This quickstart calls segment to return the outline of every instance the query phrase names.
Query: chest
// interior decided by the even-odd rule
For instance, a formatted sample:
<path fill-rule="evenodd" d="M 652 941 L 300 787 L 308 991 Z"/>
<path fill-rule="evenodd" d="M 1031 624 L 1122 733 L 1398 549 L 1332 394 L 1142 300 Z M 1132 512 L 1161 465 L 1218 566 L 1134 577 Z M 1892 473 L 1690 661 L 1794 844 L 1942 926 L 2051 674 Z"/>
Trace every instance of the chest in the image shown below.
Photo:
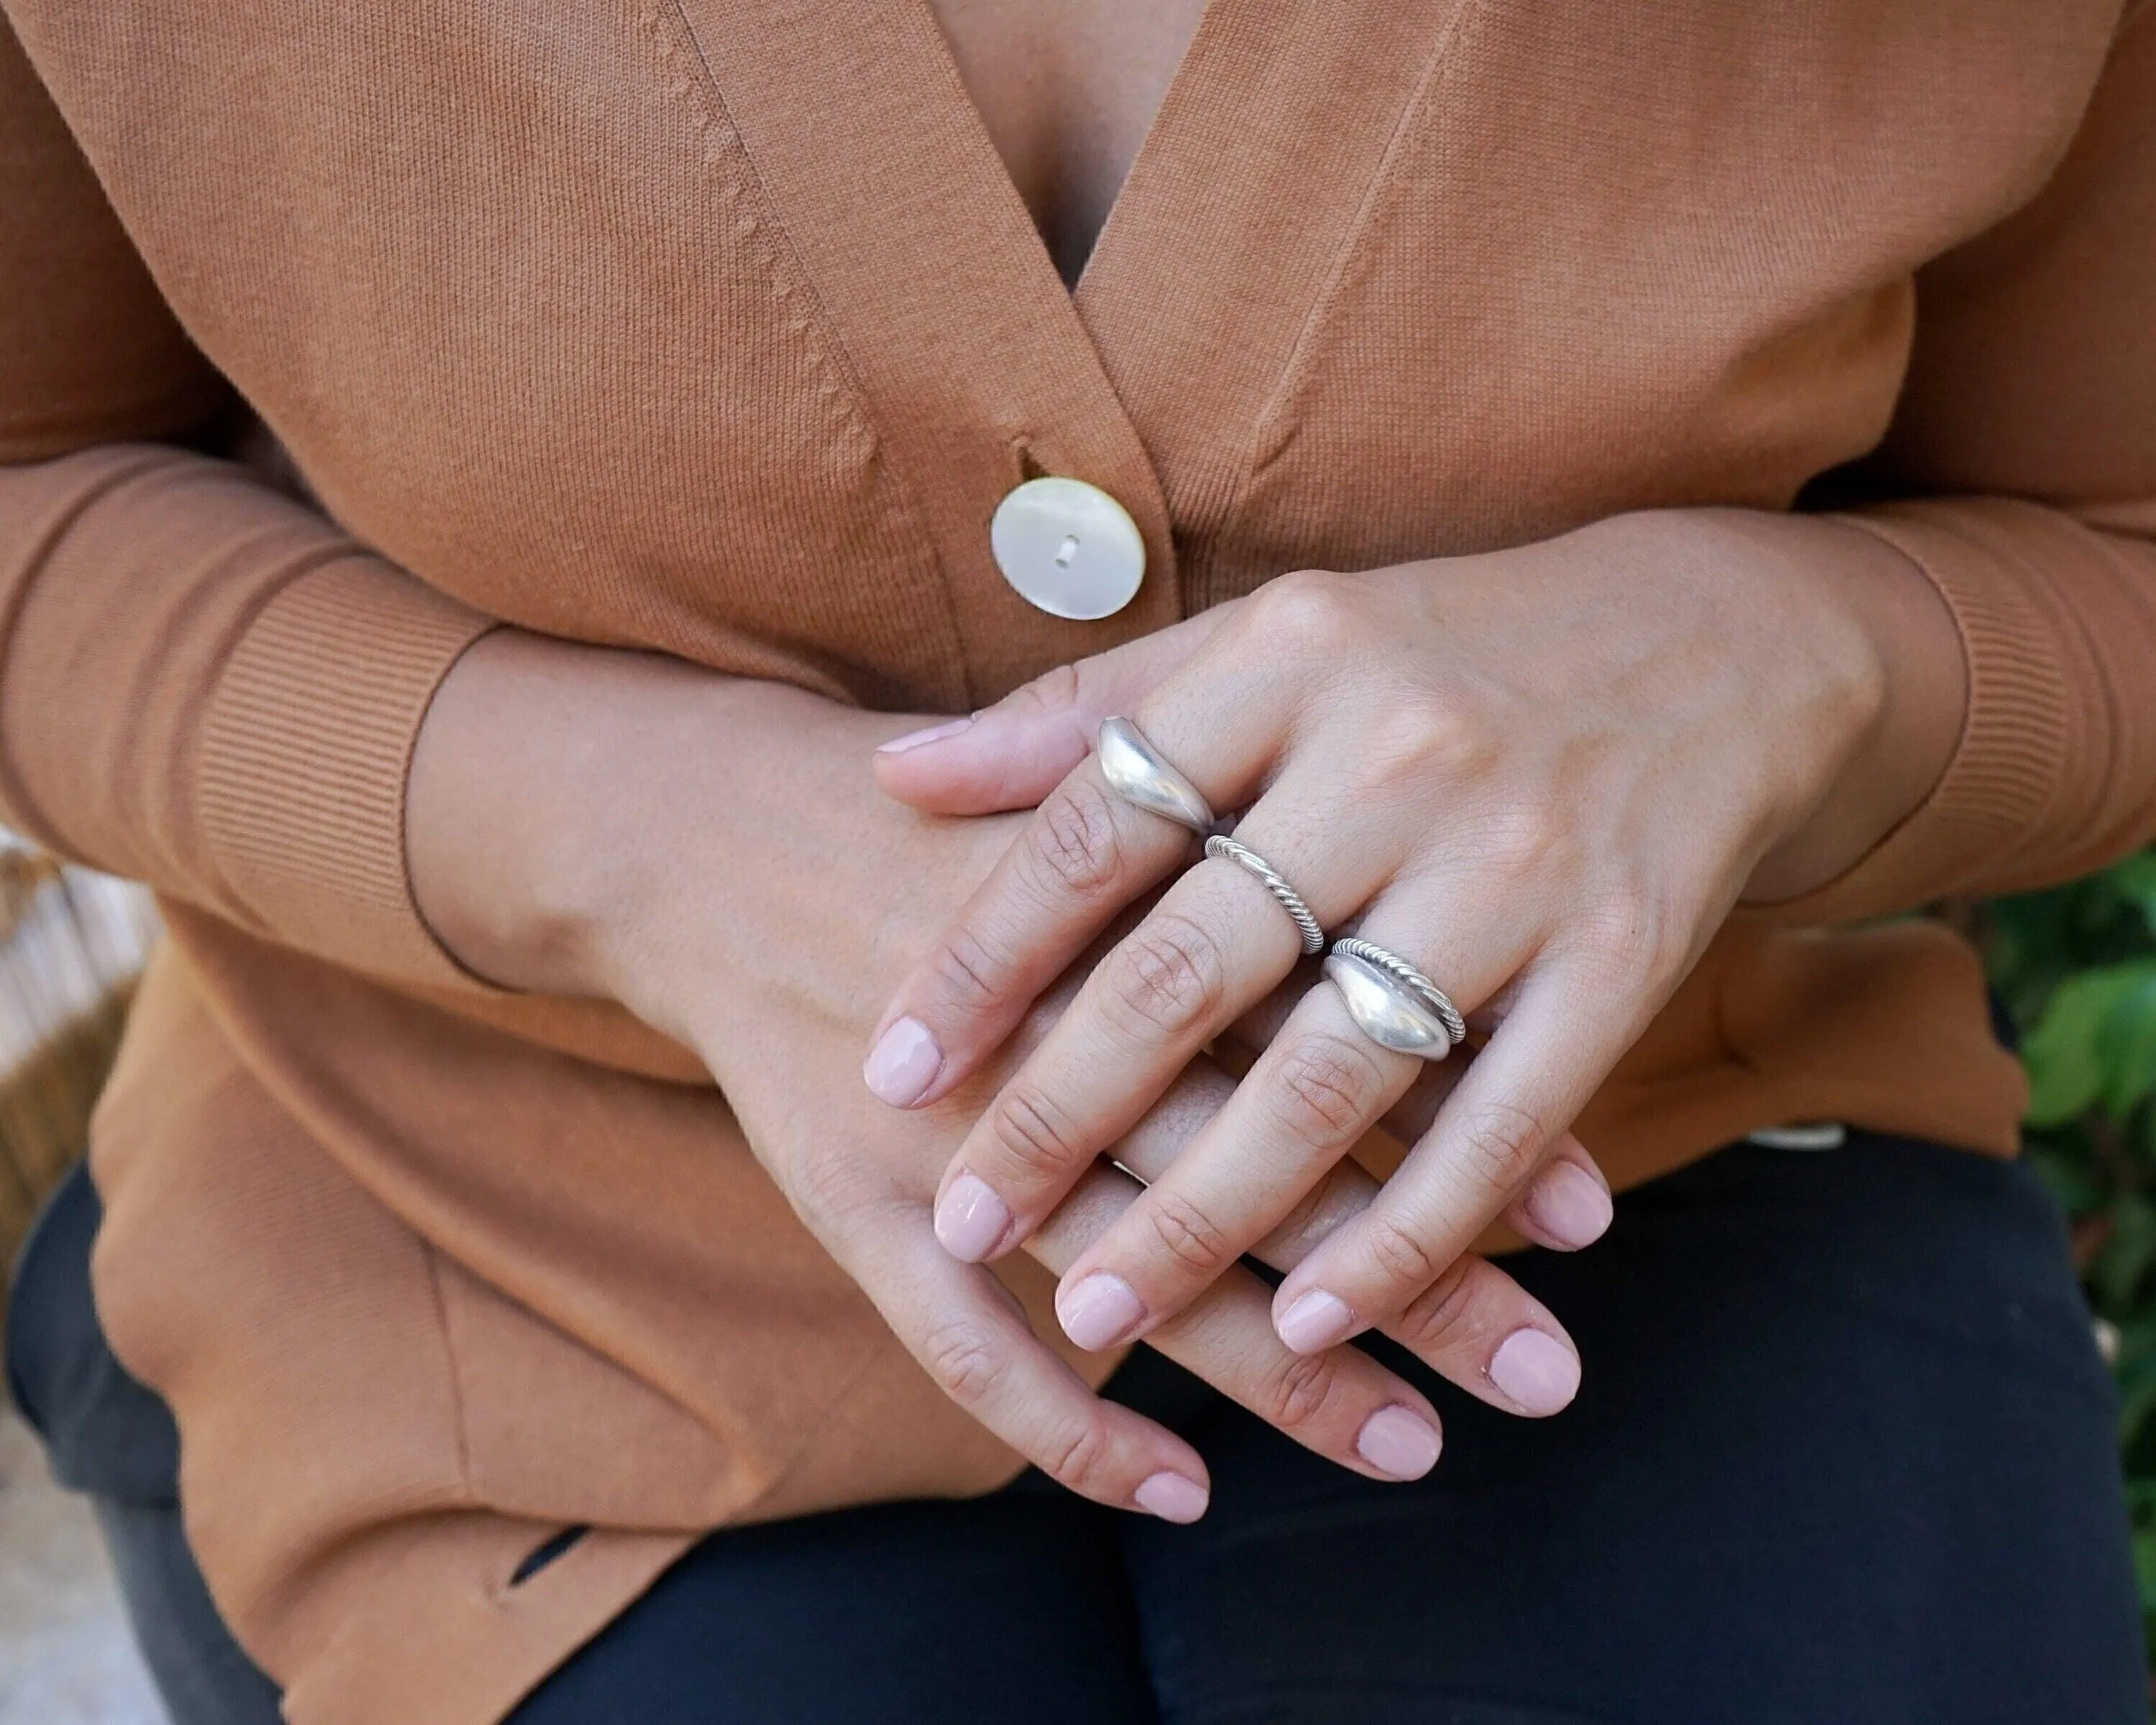
<path fill-rule="evenodd" d="M 1892 413 L 1916 308 L 1913 272 L 2031 195 L 2074 131 L 2116 20 L 2117 0 L 1093 0 L 1030 13 L 1011 0 L 618 0 L 549 9 L 491 0 L 357 8 L 331 0 L 135 0 L 126 7 L 1 0 L 187 330 L 276 430 L 330 513 L 393 562 L 489 614 L 551 634 L 634 645 L 890 706 L 952 711 L 1296 567 L 1364 568 L 1521 542 L 1627 509 L 1711 502 L 1773 508 L 1879 439 Z M 991 553 L 990 521 L 1013 488 L 1041 474 L 1085 479 L 1127 508 L 1147 551 L 1137 597 L 1107 619 L 1057 620 L 1012 590 Z"/>
<path fill-rule="evenodd" d="M 1065 280 L 1075 283 L 1198 25 L 1203 0 L 932 0 L 967 92 Z"/>

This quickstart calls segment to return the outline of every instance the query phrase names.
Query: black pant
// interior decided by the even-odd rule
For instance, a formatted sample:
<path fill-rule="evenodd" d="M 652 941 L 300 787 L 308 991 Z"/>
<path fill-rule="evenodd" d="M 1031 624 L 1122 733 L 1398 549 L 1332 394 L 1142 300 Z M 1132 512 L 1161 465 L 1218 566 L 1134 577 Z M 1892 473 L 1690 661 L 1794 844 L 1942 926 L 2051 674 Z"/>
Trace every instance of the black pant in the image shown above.
<path fill-rule="evenodd" d="M 983 1501 L 878 1507 L 714 1535 L 519 1709 L 514 1725 L 953 1725 L 998 1717 L 1054 1725 L 1317 1725 L 1383 1719 L 1467 1725 L 1825 1725 L 2141 1724 L 2148 1717 L 2138 1620 L 2114 1451 L 2115 1408 L 2049 1202 L 2025 1170 L 1933 1147 L 1863 1136 L 1815 1156 L 1739 1146 L 1621 1199 L 1611 1235 L 1578 1258 L 1528 1254 L 1517 1272 L 1572 1327 L 1588 1367 L 1577 1405 L 1552 1422 L 1518 1422 L 1436 1384 L 1447 1446 L 1436 1471 L 1418 1486 L 1377 1486 L 1314 1460 L 1174 1369 L 1142 1353 L 1116 1390 L 1187 1432 L 1213 1466 L 1214 1508 L 1192 1529 L 1093 1509 L 1031 1476 Z M 253 1713 L 180 1714 L 238 1725 Z"/>

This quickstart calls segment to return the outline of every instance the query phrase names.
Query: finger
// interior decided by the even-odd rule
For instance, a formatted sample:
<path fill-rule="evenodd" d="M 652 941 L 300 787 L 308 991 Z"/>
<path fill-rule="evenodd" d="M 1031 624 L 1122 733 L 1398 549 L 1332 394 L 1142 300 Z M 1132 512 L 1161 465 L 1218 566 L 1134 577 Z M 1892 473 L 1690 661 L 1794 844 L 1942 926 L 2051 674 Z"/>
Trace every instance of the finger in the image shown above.
<path fill-rule="evenodd" d="M 1298 965 L 1287 981 L 1237 1020 L 1215 1045 L 1228 1069 L 1240 1076 L 1274 1040 L 1303 996 L 1322 975 L 1316 964 Z M 1404 1144 L 1410 1143 L 1432 1124 L 1442 1101 L 1457 1084 L 1475 1055 L 1472 1043 L 1457 1048 L 1444 1060 L 1422 1062 L 1409 1088 L 1377 1122 L 1388 1135 Z"/>
<path fill-rule="evenodd" d="M 1057 1309 L 1068 1336 L 1092 1349 L 1137 1337 L 1183 1306 L 1267 1230 L 1400 1099 L 1425 1062 L 1381 1046 L 1357 1025 L 1338 988 L 1326 980 L 1307 989 L 1221 1113 L 1061 1286 Z M 1236 942 L 1216 933 L 1231 900 L 1253 896 L 1246 870 L 1215 858 L 1180 880 L 1122 947 L 1107 957 L 961 1146 L 958 1160 L 979 1184 L 963 1187 L 957 1202 L 985 1206 L 983 1186 L 1005 1206 L 1016 1237 L 1059 1196 L 1053 1177 L 1135 1122 L 1120 1115 L 1149 1082 L 1164 1086 L 1211 1035 L 1247 1010 L 1292 956 L 1278 949 L 1294 926 L 1278 912 L 1252 925 L 1244 911 Z M 1498 907 L 1448 895 L 1450 914 L 1409 947 L 1479 1003 L 1496 993 L 1532 952 L 1537 930 L 1506 927 Z M 1158 970 L 1160 931 L 1183 952 L 1204 951 L 1230 999 L 1206 1012 L 1196 987 L 1186 1019 L 1160 1010 L 1158 988 L 1147 997 L 1118 983 L 1126 950 Z M 1352 837 L 1332 845 L 1333 870 L 1320 891 L 1340 892 L 1335 909 L 1394 861 L 1388 852 L 1360 850 Z M 1008 1153 L 1006 1139 L 1045 1120 L 1055 1127 L 1055 1155 Z M 1276 799 L 1295 809 L 1317 793 L 1289 778 L 1266 796 L 1244 827 L 1257 829 Z M 1439 919 L 1410 916 L 1389 891 L 1370 909 L 1371 923 L 1385 930 Z M 1275 937 L 1272 973 L 1250 975 L 1266 934 Z M 1299 862 L 1293 836 L 1282 836 L 1276 851 Z"/>
<path fill-rule="evenodd" d="M 1299 1356 L 1281 1343 L 1270 1322 L 1268 1289 L 1253 1273 L 1239 1266 L 1220 1279 L 1190 1309 L 1152 1332 L 1147 1343 L 1309 1450 L 1373 1479 L 1396 1481 L 1420 1477 L 1435 1463 L 1441 1443 L 1441 1425 L 1424 1396 L 1364 1352 L 1351 1347 Z M 1028 1250 L 1053 1269 L 1061 1269 L 1138 1196 L 1141 1188 L 1127 1174 L 1096 1165 L 1029 1243 Z"/>
<path fill-rule="evenodd" d="M 878 747 L 872 763 L 878 783 L 887 794 L 927 814 L 971 814 L 1032 808 L 1086 757 L 1103 719 L 1133 711 L 1152 690 L 1183 665 L 1233 609 L 1223 605 L 1106 652 L 1051 670 L 974 715 L 916 728 Z"/>
<path fill-rule="evenodd" d="M 1606 1178 L 1580 1141 L 1568 1132 L 1559 1134 L 1545 1160 L 1532 1176 L 1523 1193 L 1504 1209 L 1503 1219 L 1523 1237 L 1549 1250 L 1570 1252 L 1591 1245 L 1606 1232 L 1614 1217 L 1614 1201 Z"/>
<path fill-rule="evenodd" d="M 1379 1046 L 1359 1031 L 1335 988 L 1322 983 L 1310 990 L 1224 1106 L 1164 1173 L 1071 1267 L 1058 1291 L 1057 1312 L 1069 1337 L 1081 1348 L 1100 1348 L 1144 1336 L 1186 1306 L 1278 1224 L 1405 1091 L 1424 1061 Z"/>
<path fill-rule="evenodd" d="M 880 1019 L 863 1076 L 873 1092 L 891 1106 L 919 1106 L 936 1101 L 971 1073 L 1021 1019 L 1032 1000 L 1122 908 L 1193 855 L 1193 835 L 1176 822 L 1127 803 L 1111 792 L 1096 760 L 1089 757 L 1051 792 L 942 936 L 901 984 Z M 1187 671 L 1142 703 L 1137 722 L 1216 808 L 1233 807 L 1270 763 L 1291 706 L 1274 677 L 1246 670 L 1221 643 L 1238 632 L 1219 628 L 1194 655 Z"/>
<path fill-rule="evenodd" d="M 1296 926 L 1267 889 L 1245 869 L 1224 858 L 1207 858 L 1183 874 L 1088 976 L 1070 1007 L 1004 1086 L 967 1135 L 939 1188 L 938 1234 L 958 1255 L 992 1255 L 1015 1245 L 1055 1206 L 1090 1162 L 1130 1129 L 1209 1040 L 1240 1016 L 1290 971 L 1301 947 Z M 1262 799 L 1242 829 L 1282 836 L 1264 840 L 1291 882 L 1298 875 L 1314 882 L 1306 896 L 1319 919 L 1345 916 L 1382 880 L 1398 857 L 1358 848 L 1345 836 L 1324 842 L 1307 819 L 1268 819 L 1282 786 Z"/>
<path fill-rule="evenodd" d="M 1119 800 L 1090 757 L 1057 787 L 896 993 L 880 1021 L 863 1072 L 869 1090 L 890 1106 L 916 1108 L 937 1101 L 1005 1043 L 1041 994 L 1062 975 L 1119 910 L 1194 855 L 1194 835 L 1174 823 Z"/>
<path fill-rule="evenodd" d="M 940 1248 L 909 1206 L 865 1213 L 833 1247 L 842 1265 L 870 1296 L 903 1343 L 948 1396 L 1003 1441 L 1070 1490 L 1109 1507 L 1139 1509 L 1173 1522 L 1195 1521 L 1209 1499 L 1209 1475 L 1195 1450 L 1163 1426 L 1096 1394 L 1036 1335 L 991 1272 L 957 1262 Z"/>
<path fill-rule="evenodd" d="M 1369 1210 L 1332 1236 L 1285 1281 L 1276 1296 L 1276 1317 L 1291 1345 L 1318 1347 L 1399 1314 L 1457 1258 L 1490 1222 L 1520 1198 L 1559 1136 L 1643 1026 L 1645 1002 L 1631 997 L 1606 969 L 1550 963 L 1529 978 L 1513 1009 Z"/>
<path fill-rule="evenodd" d="M 1578 1382 L 1577 1351 L 1555 1317 L 1498 1267 L 1473 1255 L 1460 1260 L 1381 1331 L 1452 1383 L 1499 1409 L 1529 1416 L 1554 1413 L 1568 1401 Z M 1155 1183 L 1168 1174 L 1185 1145 L 1233 1090 L 1228 1076 L 1204 1061 L 1197 1063 L 1152 1114 L 1117 1147 L 1116 1159 L 1140 1178 Z M 1366 1210 L 1381 1189 L 1378 1183 L 1351 1161 L 1333 1167 L 1278 1226 L 1255 1245 L 1251 1255 L 1280 1271 L 1291 1271 L 1334 1233 Z M 1568 1375 L 1562 1359 L 1548 1370 L 1545 1337 L 1572 1361 Z M 1546 1368 L 1538 1376 L 1531 1369 L 1539 1360 Z M 1146 1340 L 1158 1347 L 1161 1330 Z"/>

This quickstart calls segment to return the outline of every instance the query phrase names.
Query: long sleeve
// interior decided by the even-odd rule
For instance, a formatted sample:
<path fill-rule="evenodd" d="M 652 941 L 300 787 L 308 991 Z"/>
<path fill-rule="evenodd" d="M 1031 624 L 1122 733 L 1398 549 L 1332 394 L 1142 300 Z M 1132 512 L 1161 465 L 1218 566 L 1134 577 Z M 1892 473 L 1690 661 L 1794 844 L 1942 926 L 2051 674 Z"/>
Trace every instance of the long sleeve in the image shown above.
<path fill-rule="evenodd" d="M 2156 5 L 2143 4 L 2125 22 L 2075 142 L 2041 195 L 2011 218 L 1919 274 L 1914 352 L 1892 429 L 1863 477 L 1882 497 L 1846 516 L 1894 543 L 1929 573 L 1957 617 L 1966 651 L 1970 706 L 1957 755 L 1926 803 L 1845 878 L 1784 911 L 1835 921 L 1905 908 L 1941 896 L 1993 894 L 2072 878 L 2156 837 Z"/>
<path fill-rule="evenodd" d="M 136 878 L 264 936 L 381 975 L 447 985 L 468 980 L 427 931 L 411 901 L 403 845 L 403 788 L 409 755 L 434 689 L 489 620 L 433 592 L 242 468 L 152 440 L 187 435 L 230 406 L 230 392 L 172 320 L 8 27 L 0 22 L 0 820 L 63 854 Z"/>

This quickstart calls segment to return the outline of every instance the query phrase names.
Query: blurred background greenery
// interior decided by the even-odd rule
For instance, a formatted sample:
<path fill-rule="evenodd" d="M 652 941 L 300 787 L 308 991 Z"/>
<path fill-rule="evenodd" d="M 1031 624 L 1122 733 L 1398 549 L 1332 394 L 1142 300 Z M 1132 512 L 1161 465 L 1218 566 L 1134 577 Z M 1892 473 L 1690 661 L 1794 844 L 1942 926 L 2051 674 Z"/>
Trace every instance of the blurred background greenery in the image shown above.
<path fill-rule="evenodd" d="M 2028 1153 L 2067 1210 L 2083 1279 L 2120 1387 L 2123 1404 L 2120 1436 L 2145 1627 L 2156 1656 L 2156 850 L 2138 855 L 2096 876 L 2053 891 L 1994 901 L 1974 911 L 1970 926 L 1984 948 L 1993 978 L 2023 1034 L 2022 1052 L 2031 1081 Z"/>

